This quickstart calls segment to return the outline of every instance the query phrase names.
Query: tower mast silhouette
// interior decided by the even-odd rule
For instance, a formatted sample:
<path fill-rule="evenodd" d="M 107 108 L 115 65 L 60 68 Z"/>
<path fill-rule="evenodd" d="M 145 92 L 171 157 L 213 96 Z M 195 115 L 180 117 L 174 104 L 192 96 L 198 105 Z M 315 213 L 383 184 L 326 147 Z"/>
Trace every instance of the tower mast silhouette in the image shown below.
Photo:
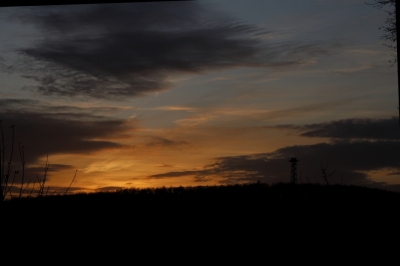
<path fill-rule="evenodd" d="M 291 183 L 297 183 L 297 162 L 298 162 L 297 158 L 292 158 L 288 161 L 291 162 Z"/>

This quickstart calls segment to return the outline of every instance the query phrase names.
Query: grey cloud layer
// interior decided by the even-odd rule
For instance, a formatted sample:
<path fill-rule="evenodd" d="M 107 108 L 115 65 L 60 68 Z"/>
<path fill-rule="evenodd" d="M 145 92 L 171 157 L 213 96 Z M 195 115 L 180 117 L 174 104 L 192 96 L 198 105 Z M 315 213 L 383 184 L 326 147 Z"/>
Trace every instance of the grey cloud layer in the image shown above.
<path fill-rule="evenodd" d="M 132 124 L 126 120 L 112 119 L 91 114 L 86 110 L 78 108 L 58 107 L 47 107 L 43 106 L 38 102 L 30 100 L 10 100 L 0 100 L 1 107 L 0 112 L 3 130 L 5 134 L 6 149 L 6 153 L 10 152 L 11 144 L 11 131 L 10 126 L 15 124 L 15 144 L 21 142 L 25 149 L 27 163 L 35 162 L 38 158 L 47 154 L 70 153 L 88 153 L 104 149 L 121 147 L 121 144 L 106 139 L 113 138 L 117 138 L 123 135 L 132 128 Z"/>
<path fill-rule="evenodd" d="M 335 49 L 335 45 L 309 44 L 268 44 L 257 37 L 264 30 L 239 22 L 220 14 L 215 14 L 206 10 L 198 3 L 175 3 L 137 4 L 130 5 L 111 5 L 107 6 L 77 7 L 64 10 L 55 8 L 38 8 L 33 12 L 19 17 L 23 22 L 37 24 L 42 30 L 44 38 L 33 47 L 19 51 L 30 59 L 31 68 L 44 73 L 24 76 L 34 79 L 40 85 L 32 87 L 43 94 L 71 96 L 81 95 L 102 98 L 119 98 L 129 96 L 137 96 L 152 92 L 168 89 L 172 86 L 167 80 L 168 76 L 175 73 L 200 73 L 209 70 L 241 66 L 258 67 L 282 67 L 306 64 L 310 59 L 320 55 L 328 54 Z"/>

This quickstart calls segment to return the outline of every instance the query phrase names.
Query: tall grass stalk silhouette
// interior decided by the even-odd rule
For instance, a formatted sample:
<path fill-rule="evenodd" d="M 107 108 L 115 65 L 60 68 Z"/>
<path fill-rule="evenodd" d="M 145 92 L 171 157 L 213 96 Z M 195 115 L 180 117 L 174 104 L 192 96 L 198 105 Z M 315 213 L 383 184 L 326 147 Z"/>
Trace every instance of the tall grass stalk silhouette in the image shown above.
<path fill-rule="evenodd" d="M 0 144 L 0 203 L 7 199 L 27 197 L 31 197 L 35 190 L 36 184 L 38 188 L 36 192 L 36 197 L 48 196 L 50 190 L 50 186 L 46 187 L 46 183 L 49 169 L 48 154 L 46 158 L 43 177 L 41 180 L 37 175 L 35 181 L 30 180 L 25 183 L 25 167 L 26 165 L 24 148 L 19 141 L 18 148 L 21 164 L 21 178 L 19 187 L 14 186 L 16 178 L 20 171 L 14 169 L 13 160 L 15 137 L 14 131 L 15 125 L 11 125 L 11 141 L 9 144 L 11 147 L 8 161 L 6 166 L 6 147 L 5 136 L 2 125 L 2 121 L 0 119 L 0 135 L 1 139 Z M 77 170 L 70 184 L 64 193 L 65 196 L 76 178 Z M 13 195 L 13 190 L 18 192 L 17 196 Z M 29 193 L 27 193 L 28 189 L 32 183 Z M 53 195 L 56 194 L 57 190 L 52 192 Z"/>

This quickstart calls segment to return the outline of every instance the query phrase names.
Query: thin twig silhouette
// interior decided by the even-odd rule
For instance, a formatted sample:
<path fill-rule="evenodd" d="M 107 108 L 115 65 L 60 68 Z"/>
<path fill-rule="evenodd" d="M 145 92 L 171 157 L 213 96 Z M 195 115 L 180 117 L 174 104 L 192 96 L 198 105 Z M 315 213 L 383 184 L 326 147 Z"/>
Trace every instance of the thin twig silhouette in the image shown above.
<path fill-rule="evenodd" d="M 77 171 L 76 169 L 75 174 L 69 186 L 66 190 L 64 194 L 65 195 L 66 195 L 69 189 L 74 181 L 76 177 L 77 172 L 78 170 Z"/>

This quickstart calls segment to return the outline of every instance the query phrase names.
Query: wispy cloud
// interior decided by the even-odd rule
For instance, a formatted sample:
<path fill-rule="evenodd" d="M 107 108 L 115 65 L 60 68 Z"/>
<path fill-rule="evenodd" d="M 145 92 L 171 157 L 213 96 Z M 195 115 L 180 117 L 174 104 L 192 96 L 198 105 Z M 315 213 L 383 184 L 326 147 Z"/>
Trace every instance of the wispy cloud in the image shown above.
<path fill-rule="evenodd" d="M 167 164 L 163 164 L 161 165 L 157 165 L 154 167 L 168 168 L 173 167 L 175 166 Z"/>
<path fill-rule="evenodd" d="M 120 158 L 108 158 L 104 160 L 99 160 L 95 162 L 91 163 L 86 167 L 82 170 L 86 173 L 101 172 L 119 171 L 120 170 L 129 168 L 137 162 L 132 159 L 133 158 L 124 158 L 118 157 Z"/>
<path fill-rule="evenodd" d="M 188 142 L 184 141 L 177 141 L 169 139 L 162 137 L 151 137 L 151 141 L 146 144 L 147 147 L 178 147 L 184 145 L 188 145 Z"/>
<path fill-rule="evenodd" d="M 191 112 L 195 110 L 195 108 L 194 107 L 178 106 L 159 106 L 161 107 L 148 108 L 145 110 L 153 110 L 170 111 L 187 111 Z"/>
<path fill-rule="evenodd" d="M 299 125 L 282 125 L 271 127 L 275 128 L 291 130 L 297 133 L 301 136 L 310 137 L 322 137 L 336 139 L 349 139 L 347 140 L 356 139 L 383 140 L 400 140 L 400 136 L 398 133 L 398 120 L 391 118 L 389 119 L 346 119 L 317 124 Z"/>
<path fill-rule="evenodd" d="M 182 171 L 170 172 L 166 173 L 158 174 L 151 175 L 146 178 L 150 179 L 160 179 L 177 177 L 190 176 L 195 175 L 201 173 L 203 173 L 203 171 L 197 171 L 194 170 L 190 171 Z"/>
<path fill-rule="evenodd" d="M 186 118 L 176 120 L 175 123 L 179 125 L 179 126 L 190 127 L 191 127 L 206 123 L 207 122 L 213 119 L 217 116 L 213 114 L 209 114 L 205 113 L 206 114 L 198 114 L 190 116 Z"/>
<path fill-rule="evenodd" d="M 374 64 L 370 63 L 365 63 L 365 64 L 357 66 L 345 68 L 330 70 L 334 73 L 343 74 L 351 74 L 364 71 L 371 69 L 372 69 L 376 66 Z"/>

